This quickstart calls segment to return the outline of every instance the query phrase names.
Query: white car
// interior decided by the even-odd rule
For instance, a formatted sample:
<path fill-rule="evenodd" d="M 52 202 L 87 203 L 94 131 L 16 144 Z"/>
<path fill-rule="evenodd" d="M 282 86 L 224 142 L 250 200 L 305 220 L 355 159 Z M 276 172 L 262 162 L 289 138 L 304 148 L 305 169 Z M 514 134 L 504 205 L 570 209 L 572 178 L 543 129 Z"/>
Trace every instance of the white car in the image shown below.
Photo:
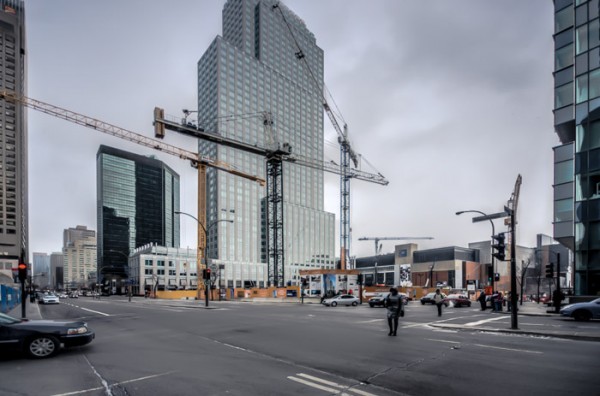
<path fill-rule="evenodd" d="M 325 305 L 334 307 L 338 305 L 343 305 L 350 306 L 348 305 L 357 306 L 360 302 L 359 298 L 353 295 L 345 294 L 335 296 L 324 300 L 323 303 Z"/>
<path fill-rule="evenodd" d="M 45 304 L 57 304 L 59 303 L 59 299 L 56 295 L 50 294 L 45 294 L 40 301 L 40 303 Z"/>
<path fill-rule="evenodd" d="M 600 319 L 600 298 L 587 302 L 577 303 L 568 305 L 564 307 L 560 310 L 560 315 L 568 317 L 573 317 L 577 321 L 587 321 L 591 319 Z"/>

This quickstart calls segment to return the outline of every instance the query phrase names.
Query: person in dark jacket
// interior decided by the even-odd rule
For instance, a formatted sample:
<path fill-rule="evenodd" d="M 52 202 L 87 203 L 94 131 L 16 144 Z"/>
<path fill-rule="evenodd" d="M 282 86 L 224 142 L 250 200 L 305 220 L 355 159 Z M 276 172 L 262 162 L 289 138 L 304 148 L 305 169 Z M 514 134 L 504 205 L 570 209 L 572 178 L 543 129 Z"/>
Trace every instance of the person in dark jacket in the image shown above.
<path fill-rule="evenodd" d="M 385 301 L 385 305 L 387 309 L 387 318 L 389 329 L 390 330 L 388 336 L 396 336 L 397 334 L 398 323 L 399 317 L 403 311 L 402 310 L 402 299 L 398 292 L 397 288 L 390 288 L 390 294 L 386 297 Z"/>
<path fill-rule="evenodd" d="M 486 310 L 486 297 L 485 290 L 484 292 L 483 289 L 478 298 L 478 302 L 479 301 L 481 306 L 481 310 L 484 311 Z"/>

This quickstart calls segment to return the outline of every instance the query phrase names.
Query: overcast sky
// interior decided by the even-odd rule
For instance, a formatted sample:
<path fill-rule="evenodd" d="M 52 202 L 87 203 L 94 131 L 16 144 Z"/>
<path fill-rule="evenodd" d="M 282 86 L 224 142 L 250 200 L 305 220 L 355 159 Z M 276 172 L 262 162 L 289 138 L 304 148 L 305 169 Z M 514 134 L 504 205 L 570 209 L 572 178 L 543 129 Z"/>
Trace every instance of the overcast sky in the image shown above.
<path fill-rule="evenodd" d="M 470 215 L 455 216 L 455 211 L 473 209 L 489 213 L 500 212 L 510 197 L 518 174 L 523 177 L 519 205 L 518 244 L 534 247 L 536 233 L 552 234 L 552 147 L 559 144 L 552 124 L 553 88 L 553 6 L 551 0 L 289 0 L 283 2 L 303 20 L 325 53 L 325 82 L 346 121 L 354 148 L 391 182 L 385 187 L 360 181 L 351 182 L 352 255 L 365 256 L 374 254 L 374 242 L 357 241 L 361 237 L 435 237 L 430 241 L 416 241 L 421 248 L 467 245 L 471 242 L 490 239 L 490 222 L 472 224 Z M 175 115 L 197 103 L 197 62 L 214 38 L 222 33 L 221 11 L 226 0 L 179 0 L 171 2 L 152 0 L 25 0 L 28 56 L 28 96 L 153 137 L 152 112 L 156 105 Z M 62 230 L 82 224 L 96 231 L 96 153 L 101 143 L 141 154 L 154 154 L 181 175 L 181 210 L 196 215 L 196 172 L 187 162 L 29 109 L 30 252 L 54 252 L 62 249 Z M 325 209 L 336 214 L 336 233 L 339 247 L 339 176 L 327 175 Z M 181 247 L 196 247 L 196 223 L 182 218 Z M 197 148 L 195 140 L 169 133 L 166 142 L 191 150 Z M 336 142 L 336 133 L 325 116 L 325 140 Z M 328 143 L 327 159 L 339 160 L 339 152 Z M 384 242 L 382 253 L 392 252 L 395 241 Z M 506 230 L 501 220 L 496 221 L 496 230 Z"/>

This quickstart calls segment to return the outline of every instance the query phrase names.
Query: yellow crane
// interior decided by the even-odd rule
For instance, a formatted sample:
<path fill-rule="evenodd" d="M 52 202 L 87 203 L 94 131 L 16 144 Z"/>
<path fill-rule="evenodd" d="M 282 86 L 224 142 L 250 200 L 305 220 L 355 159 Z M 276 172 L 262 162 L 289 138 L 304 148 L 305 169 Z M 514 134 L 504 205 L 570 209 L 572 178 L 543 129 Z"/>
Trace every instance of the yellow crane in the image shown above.
<path fill-rule="evenodd" d="M 10 102 L 19 103 L 27 107 L 67 121 L 147 147 L 190 161 L 191 165 L 198 170 L 198 220 L 205 224 L 206 214 L 206 198 L 205 189 L 206 167 L 210 167 L 224 171 L 234 175 L 239 176 L 258 183 L 263 186 L 267 183 L 262 177 L 245 173 L 236 169 L 228 163 L 221 161 L 171 145 L 163 142 L 91 117 L 41 101 L 7 91 L 0 91 L 0 98 Z M 202 267 L 202 260 L 205 256 L 206 242 L 201 224 L 198 224 L 198 240 L 197 269 L 199 274 Z M 157 124 L 154 129 L 156 134 L 156 127 L 160 133 L 161 124 Z"/>

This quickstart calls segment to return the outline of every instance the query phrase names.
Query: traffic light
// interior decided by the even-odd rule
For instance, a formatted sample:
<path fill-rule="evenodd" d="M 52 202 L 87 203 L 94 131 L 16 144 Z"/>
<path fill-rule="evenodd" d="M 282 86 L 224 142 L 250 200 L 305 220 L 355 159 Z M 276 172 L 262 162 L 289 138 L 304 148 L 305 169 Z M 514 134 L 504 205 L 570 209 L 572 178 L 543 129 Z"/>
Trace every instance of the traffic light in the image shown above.
<path fill-rule="evenodd" d="M 499 273 L 495 273 L 494 275 L 494 279 L 496 282 L 500 281 L 500 275 Z"/>
<path fill-rule="evenodd" d="M 546 278 L 553 278 L 554 276 L 554 263 L 551 263 L 546 265 Z"/>
<path fill-rule="evenodd" d="M 303 288 L 307 286 L 308 282 L 307 283 L 307 278 L 301 278 L 301 284 Z"/>
<path fill-rule="evenodd" d="M 491 283 L 494 276 L 493 270 L 494 269 L 490 266 L 487 267 L 487 271 L 488 283 L 492 284 Z"/>
<path fill-rule="evenodd" d="M 362 285 L 363 279 L 363 274 L 358 274 L 357 279 L 357 281 L 358 285 Z"/>
<path fill-rule="evenodd" d="M 504 233 L 500 233 L 500 234 L 492 236 L 493 240 L 498 242 L 494 244 L 492 244 L 492 249 L 493 251 L 492 256 L 496 258 L 501 261 L 505 261 L 505 247 L 506 249 L 505 240 L 505 235 Z"/>
<path fill-rule="evenodd" d="M 28 271 L 27 264 L 25 263 L 20 262 L 18 265 L 18 277 L 20 281 L 21 282 L 25 282 L 26 278 L 27 280 L 27 275 Z"/>
<path fill-rule="evenodd" d="M 210 280 L 211 278 L 211 269 L 209 268 L 205 268 L 207 269 L 203 269 L 203 279 L 206 280 Z"/>

